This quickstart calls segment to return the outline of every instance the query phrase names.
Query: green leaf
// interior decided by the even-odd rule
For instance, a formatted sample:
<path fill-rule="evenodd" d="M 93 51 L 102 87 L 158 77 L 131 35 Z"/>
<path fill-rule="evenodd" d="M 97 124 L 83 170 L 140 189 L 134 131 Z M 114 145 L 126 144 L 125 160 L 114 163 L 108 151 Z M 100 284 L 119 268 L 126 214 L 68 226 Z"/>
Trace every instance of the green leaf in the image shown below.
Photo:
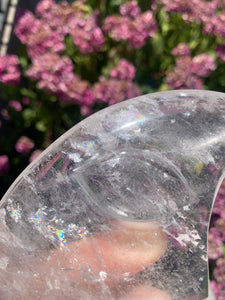
<path fill-rule="evenodd" d="M 20 92 L 21 90 L 21 95 L 29 98 L 36 98 L 36 94 L 32 89 L 22 88 L 21 88 Z"/>
<path fill-rule="evenodd" d="M 33 110 L 29 108 L 27 108 L 23 110 L 22 113 L 23 117 L 25 121 L 29 121 L 33 119 L 34 117 L 35 119 L 36 114 L 37 113 Z"/>
<path fill-rule="evenodd" d="M 196 162 L 195 169 L 195 170 L 198 176 L 200 175 L 204 166 L 204 163 L 202 162 L 198 162 L 197 164 Z"/>
<path fill-rule="evenodd" d="M 36 123 L 35 127 L 38 131 L 43 132 L 47 131 L 47 128 L 46 123 L 45 125 L 43 121 L 40 121 Z"/>
<path fill-rule="evenodd" d="M 27 69 L 28 67 L 28 59 L 25 57 L 18 57 L 19 63 L 20 64 L 22 68 Z"/>
<path fill-rule="evenodd" d="M 225 243 L 223 243 L 222 246 L 223 254 L 225 258 Z"/>

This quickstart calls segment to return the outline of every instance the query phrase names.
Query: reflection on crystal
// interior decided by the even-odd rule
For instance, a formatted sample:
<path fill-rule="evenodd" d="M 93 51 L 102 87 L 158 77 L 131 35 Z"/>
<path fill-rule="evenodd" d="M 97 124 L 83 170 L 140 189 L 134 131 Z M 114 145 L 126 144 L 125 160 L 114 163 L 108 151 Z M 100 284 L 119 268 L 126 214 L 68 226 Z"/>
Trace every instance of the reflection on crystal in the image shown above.
<path fill-rule="evenodd" d="M 6 208 L 10 215 L 12 219 L 14 219 L 15 222 L 19 222 L 17 221 L 21 218 L 21 214 L 22 208 L 21 208 L 19 203 L 12 203 L 12 200 L 10 199 L 8 199 L 8 204 Z"/>
<path fill-rule="evenodd" d="M 100 271 L 99 273 L 100 279 L 104 281 L 107 277 L 107 273 L 103 271 Z"/>
<path fill-rule="evenodd" d="M 0 260 L 0 269 L 5 270 L 7 267 L 9 261 L 8 257 L 1 257 Z"/>
<path fill-rule="evenodd" d="M 77 151 L 81 153 L 81 155 L 85 157 L 86 156 L 90 156 L 97 150 L 99 146 L 97 142 L 98 141 L 92 140 L 85 140 L 87 141 L 83 141 L 79 144 L 75 144 L 77 143 L 73 144 L 73 145 Z"/>
<path fill-rule="evenodd" d="M 79 153 L 68 153 L 68 158 L 71 160 L 75 162 L 81 162 L 82 160 L 82 159 Z"/>
<path fill-rule="evenodd" d="M 71 236 L 74 240 L 78 239 L 83 238 L 87 235 L 88 231 L 85 227 L 79 227 L 78 225 L 74 224 L 69 224 L 67 228 L 65 229 L 59 229 L 65 227 L 64 225 L 64 221 L 61 219 L 57 219 L 56 215 L 54 217 L 49 219 L 47 211 L 48 211 L 48 209 L 45 205 L 45 207 L 40 208 L 37 212 L 30 217 L 30 222 L 33 223 L 36 229 L 47 238 L 48 238 L 54 242 L 55 241 L 56 241 L 60 248 L 61 249 L 62 249 L 67 245 L 67 241 L 66 236 Z"/>

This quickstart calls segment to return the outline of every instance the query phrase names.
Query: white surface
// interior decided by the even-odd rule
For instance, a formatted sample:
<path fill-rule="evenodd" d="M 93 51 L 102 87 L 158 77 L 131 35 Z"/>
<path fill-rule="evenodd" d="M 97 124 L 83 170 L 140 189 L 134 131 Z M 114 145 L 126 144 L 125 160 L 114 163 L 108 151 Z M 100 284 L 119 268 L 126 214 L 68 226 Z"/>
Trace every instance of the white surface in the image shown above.
<path fill-rule="evenodd" d="M 14 19 L 16 11 L 16 6 L 10 6 L 7 17 L 7 23 L 13 23 L 14 21 Z"/>
<path fill-rule="evenodd" d="M 216 300 L 213 293 L 210 282 L 209 283 L 209 296 L 204 300 Z"/>
<path fill-rule="evenodd" d="M 1 0 L 1 7 L 2 11 L 5 11 L 7 7 L 7 5 L 9 1 L 10 0 Z"/>

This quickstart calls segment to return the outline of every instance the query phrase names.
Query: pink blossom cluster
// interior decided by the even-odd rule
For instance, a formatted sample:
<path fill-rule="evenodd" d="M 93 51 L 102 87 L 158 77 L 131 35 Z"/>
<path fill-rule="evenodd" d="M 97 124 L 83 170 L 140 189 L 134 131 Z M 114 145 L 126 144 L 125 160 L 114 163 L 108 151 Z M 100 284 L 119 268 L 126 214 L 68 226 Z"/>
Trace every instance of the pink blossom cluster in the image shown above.
<path fill-rule="evenodd" d="M 209 236 L 210 236 L 209 243 L 209 249 L 211 254 L 209 256 L 210 259 L 216 259 L 220 257 L 221 257 L 223 251 L 222 250 L 222 243 L 225 243 L 225 200 L 224 202 L 225 196 L 225 182 L 224 182 L 219 191 L 217 195 L 215 203 L 213 209 L 213 213 L 211 222 L 211 226 Z M 219 245 L 216 247 L 214 246 Z M 215 251 L 212 250 L 217 250 Z"/>
<path fill-rule="evenodd" d="M 37 19 L 31 12 L 27 11 L 19 20 L 15 28 L 15 33 L 22 43 L 26 44 L 28 53 L 32 59 L 48 51 L 61 54 L 65 48 L 64 41 L 63 43 L 64 38 L 62 34 L 58 34 L 56 31 L 52 30 L 48 23 L 42 20 Z"/>
<path fill-rule="evenodd" d="M 201 77 L 205 77 L 210 75 L 216 68 L 216 64 L 214 60 L 210 55 L 204 53 L 196 56 L 192 58 L 190 54 L 190 50 L 187 44 L 182 43 L 172 50 L 172 54 L 176 57 L 176 64 L 173 70 L 168 72 L 165 80 L 168 85 L 170 89 L 186 89 L 184 88 L 193 89 L 203 89 L 203 82 Z"/>
<path fill-rule="evenodd" d="M 34 142 L 29 138 L 25 136 L 21 136 L 23 137 L 20 137 L 18 141 L 16 143 L 15 148 L 17 152 L 23 155 L 28 155 L 30 152 L 32 148 L 33 150 L 34 144 Z"/>
<path fill-rule="evenodd" d="M 1 55 L 0 58 L 0 82 L 1 82 L 7 85 L 15 85 L 19 84 L 21 74 L 19 68 L 19 62 L 17 56 L 13 55 Z"/>
<path fill-rule="evenodd" d="M 66 2 L 64 2 L 57 4 L 52 0 L 42 0 L 38 5 L 36 9 L 36 14 L 48 23 L 52 30 L 54 30 L 59 34 L 64 36 L 68 34 L 73 38 L 74 43 L 79 49 L 82 54 L 92 53 L 92 52 L 101 50 L 105 42 L 103 34 L 101 29 L 98 25 L 98 19 L 97 21 L 98 12 L 96 11 L 93 13 L 91 12 L 89 7 L 85 4 L 85 1 L 79 0 L 70 5 Z"/>
<path fill-rule="evenodd" d="M 105 41 L 103 33 L 100 27 L 97 26 L 97 22 L 96 15 L 94 14 L 86 15 L 86 16 L 82 13 L 78 12 L 71 17 L 68 23 L 69 30 L 69 34 L 72 36 L 74 43 L 79 49 L 82 54 L 84 54 L 91 53 L 95 51 L 99 51 L 103 48 Z"/>
<path fill-rule="evenodd" d="M 9 159 L 7 155 L 0 155 L 0 175 L 4 175 L 7 174 L 10 165 L 9 164 Z"/>
<path fill-rule="evenodd" d="M 214 292 L 215 296 L 217 300 L 224 300 L 225 298 L 225 258 L 219 258 L 216 262 L 216 267 L 213 273 L 215 279 L 212 283 L 212 288 Z"/>
<path fill-rule="evenodd" d="M 133 64 L 132 64 L 125 59 L 121 59 L 119 63 L 110 71 L 110 75 L 112 78 L 132 80 L 134 79 L 136 72 L 136 70 Z"/>
<path fill-rule="evenodd" d="M 37 32 L 37 28 L 39 24 L 39 22 L 31 12 L 27 11 L 23 13 L 23 14 L 19 19 L 16 24 L 14 31 L 16 35 L 23 44 L 26 44 L 29 37 Z"/>
<path fill-rule="evenodd" d="M 224 300 L 225 298 L 225 285 L 222 283 L 218 283 L 214 280 L 211 282 L 211 286 L 216 300 Z"/>
<path fill-rule="evenodd" d="M 3 119 L 8 121 L 9 119 L 10 121 L 10 116 L 7 109 L 4 108 L 0 110 L 2 111 L 0 112 Z"/>
<path fill-rule="evenodd" d="M 181 13 L 184 21 L 189 22 L 195 22 L 203 24 L 203 32 L 206 33 L 215 35 L 219 36 L 223 38 L 225 37 L 225 29 L 224 25 L 225 17 L 225 12 L 224 7 L 225 9 L 224 1 L 218 0 L 209 1 L 205 0 L 191 0 L 187 1 L 183 0 L 161 0 L 157 3 L 161 2 L 164 6 L 164 9 L 169 12 Z"/>
<path fill-rule="evenodd" d="M 209 259 L 216 261 L 216 266 L 213 272 L 214 281 L 212 283 L 212 288 L 217 299 L 221 300 L 225 298 L 225 260 L 223 248 L 225 244 L 225 186 L 225 180 L 220 188 L 216 198 L 213 210 L 209 235 L 208 242 L 209 240 Z"/>
<path fill-rule="evenodd" d="M 44 91 L 56 94 L 66 89 L 65 85 L 68 81 L 72 80 L 73 76 L 74 76 L 73 71 L 74 66 L 71 60 L 66 56 L 60 56 L 55 53 L 48 53 L 48 52 L 44 54 L 33 59 L 33 63 L 27 72 L 28 77 L 34 80 L 37 80 L 39 88 L 43 89 Z"/>
<path fill-rule="evenodd" d="M 118 41 L 124 40 L 128 42 L 132 47 L 136 49 L 140 48 L 145 45 L 146 41 L 152 37 L 153 37 L 157 30 L 157 25 L 153 13 L 149 10 L 142 13 L 136 1 L 128 1 L 120 6 L 120 15 L 108 16 L 105 20 L 104 26 L 103 28 L 105 33 L 109 35 L 113 40 Z"/>
<path fill-rule="evenodd" d="M 92 111 L 92 107 L 94 103 L 95 99 L 95 98 L 89 85 L 88 81 L 81 80 L 79 76 L 75 74 L 74 75 L 73 79 L 66 84 L 66 90 L 64 91 L 60 91 L 59 93 L 59 97 L 61 102 L 69 104 L 72 103 L 79 105 L 81 109 L 81 113 L 85 116 L 88 116 Z"/>
<path fill-rule="evenodd" d="M 109 80 L 102 76 L 100 77 L 98 82 L 93 86 L 92 92 L 95 97 L 95 101 L 101 103 L 107 103 L 110 105 L 120 102 L 124 100 L 138 96 L 141 94 L 140 90 L 137 84 L 133 83 L 132 80 L 135 75 L 135 67 L 130 63 L 123 58 L 110 72 Z M 127 73 L 130 69 L 130 74 Z"/>
<path fill-rule="evenodd" d="M 28 105 L 30 103 L 30 99 L 26 97 L 24 97 L 22 98 L 22 102 L 24 105 Z"/>
<path fill-rule="evenodd" d="M 209 245 L 208 252 L 208 258 L 213 261 L 218 259 L 218 258 L 223 256 L 223 251 L 222 247 L 223 243 L 220 236 L 219 232 L 214 228 L 211 228 L 209 233 L 208 236 L 208 247 Z"/>
<path fill-rule="evenodd" d="M 31 155 L 29 159 L 30 162 L 34 161 L 42 152 L 42 150 L 38 149 L 34 150 L 31 154 Z"/>
<path fill-rule="evenodd" d="M 136 1 L 129 1 L 129 2 L 122 4 L 121 5 L 119 9 L 121 15 L 126 16 L 133 18 L 135 18 L 141 14 L 141 10 Z"/>
<path fill-rule="evenodd" d="M 36 7 L 35 15 L 28 11 L 23 14 L 19 20 L 15 28 L 15 32 L 20 41 L 27 46 L 28 53 L 32 61 L 32 63 L 27 73 L 29 79 L 36 80 L 39 88 L 47 92 L 58 96 L 61 102 L 69 104 L 74 103 L 80 106 L 82 113 L 86 115 L 90 113 L 94 98 L 87 81 L 82 81 L 79 76 L 74 73 L 74 66 L 72 60 L 68 57 L 62 55 L 65 48 L 64 40 L 66 35 L 70 35 L 73 39 L 74 43 L 83 55 L 97 50 L 101 50 L 104 44 L 104 37 L 100 28 L 97 24 L 97 12 L 92 12 L 91 8 L 85 4 L 85 1 L 79 0 L 75 2 L 71 5 L 66 2 L 56 4 L 54 0 L 41 0 Z"/>
<path fill-rule="evenodd" d="M 189 56 L 190 54 L 190 49 L 188 45 L 189 44 L 184 43 L 181 43 L 176 46 L 178 47 L 176 47 L 172 50 L 172 54 L 175 56 Z"/>
<path fill-rule="evenodd" d="M 18 101 L 14 100 L 10 100 L 8 103 L 8 106 L 13 108 L 14 110 L 18 112 L 22 111 L 23 108 L 22 107 L 21 103 Z"/>
<path fill-rule="evenodd" d="M 73 8 L 67 2 L 63 2 L 59 4 L 56 4 L 55 1 L 51 0 L 43 0 L 38 3 L 38 4 L 35 11 L 36 15 L 40 19 L 46 24 L 55 32 L 64 37 L 65 35 L 69 34 L 70 30 L 68 25 L 70 18 L 73 18 L 75 12 Z"/>
<path fill-rule="evenodd" d="M 79 76 L 75 74 L 73 70 L 74 66 L 71 60 L 66 56 L 60 56 L 55 53 L 46 53 L 33 59 L 33 63 L 27 73 L 28 77 L 38 82 L 38 87 L 51 94 L 58 96 L 61 102 L 66 103 L 73 103 L 77 104 L 82 107 L 91 106 L 94 99 L 90 90 L 88 81 L 82 81 Z"/>
<path fill-rule="evenodd" d="M 50 17 L 52 18 L 48 21 L 52 22 L 52 21 L 56 15 L 58 11 L 58 5 L 52 0 L 46 0 L 44 1 L 40 1 L 36 7 L 35 12 L 38 17 L 41 17 L 46 19 Z M 56 26 L 57 28 L 57 23 Z"/>
<path fill-rule="evenodd" d="M 225 61 L 225 44 L 221 45 L 216 48 L 216 52 L 218 56 L 221 60 Z"/>
<path fill-rule="evenodd" d="M 210 34 L 212 34 L 218 36 L 222 38 L 225 38 L 225 29 L 224 25 L 225 19 L 225 10 L 224 10 L 220 12 L 216 12 L 215 9 L 213 15 L 209 15 L 211 16 L 205 18 L 203 15 L 202 20 L 202 21 L 204 25 L 204 32 Z M 212 12 L 210 13 L 212 14 Z"/>
<path fill-rule="evenodd" d="M 48 51 L 61 54 L 65 48 L 64 39 L 67 34 L 71 35 L 75 44 L 83 54 L 90 53 L 97 50 L 101 50 L 104 43 L 104 37 L 100 28 L 97 24 L 97 17 L 96 13 L 87 13 L 84 8 L 85 8 L 84 1 L 76 1 L 76 5 L 72 6 L 65 2 L 57 4 L 52 0 L 44 0 L 39 2 L 36 9 L 36 17 L 30 12 L 26 12 L 19 20 L 15 28 L 15 33 L 22 43 L 27 45 L 28 52 L 31 57 L 32 58 L 42 54 Z"/>
<path fill-rule="evenodd" d="M 56 4 L 54 0 L 43 0 L 38 3 L 38 4 L 35 11 L 36 15 L 37 16 L 42 20 L 49 25 L 51 29 L 64 36 L 70 33 L 70 27 L 68 26 L 71 19 L 73 19 L 75 14 L 79 14 L 79 11 L 82 15 L 82 9 L 80 8 L 84 6 L 84 4 L 80 2 L 82 1 L 76 1 L 81 5 L 77 5 L 77 8 L 75 9 L 70 5 L 66 2 L 62 2 L 58 4 Z"/>
<path fill-rule="evenodd" d="M 193 17 L 196 14 L 197 17 L 198 15 L 200 8 L 202 9 L 202 3 L 206 1 L 202 0 L 192 0 L 188 1 L 182 0 L 161 0 L 160 2 L 164 5 L 164 9 L 169 12 L 173 12 L 186 14 L 185 15 L 186 19 Z"/>

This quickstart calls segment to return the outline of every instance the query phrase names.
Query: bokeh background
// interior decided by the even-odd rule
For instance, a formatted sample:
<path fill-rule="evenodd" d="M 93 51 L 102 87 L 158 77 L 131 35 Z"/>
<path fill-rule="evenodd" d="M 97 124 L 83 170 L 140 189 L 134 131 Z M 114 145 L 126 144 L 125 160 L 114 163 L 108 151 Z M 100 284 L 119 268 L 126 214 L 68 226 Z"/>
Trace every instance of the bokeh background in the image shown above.
<path fill-rule="evenodd" d="M 125 1 L 121 0 L 91 0 L 63 1 L 45 0 L 41 1 L 11 0 L 2 0 L 0 6 L 1 39 L 0 52 L 0 198 L 23 169 L 49 145 L 71 127 L 87 116 L 105 107 L 142 94 L 171 89 L 204 89 L 225 92 L 225 0 L 152 0 Z M 213 212 L 209 236 L 209 253 L 211 284 L 217 299 L 225 300 L 225 184 L 223 183 L 217 196 Z"/>

